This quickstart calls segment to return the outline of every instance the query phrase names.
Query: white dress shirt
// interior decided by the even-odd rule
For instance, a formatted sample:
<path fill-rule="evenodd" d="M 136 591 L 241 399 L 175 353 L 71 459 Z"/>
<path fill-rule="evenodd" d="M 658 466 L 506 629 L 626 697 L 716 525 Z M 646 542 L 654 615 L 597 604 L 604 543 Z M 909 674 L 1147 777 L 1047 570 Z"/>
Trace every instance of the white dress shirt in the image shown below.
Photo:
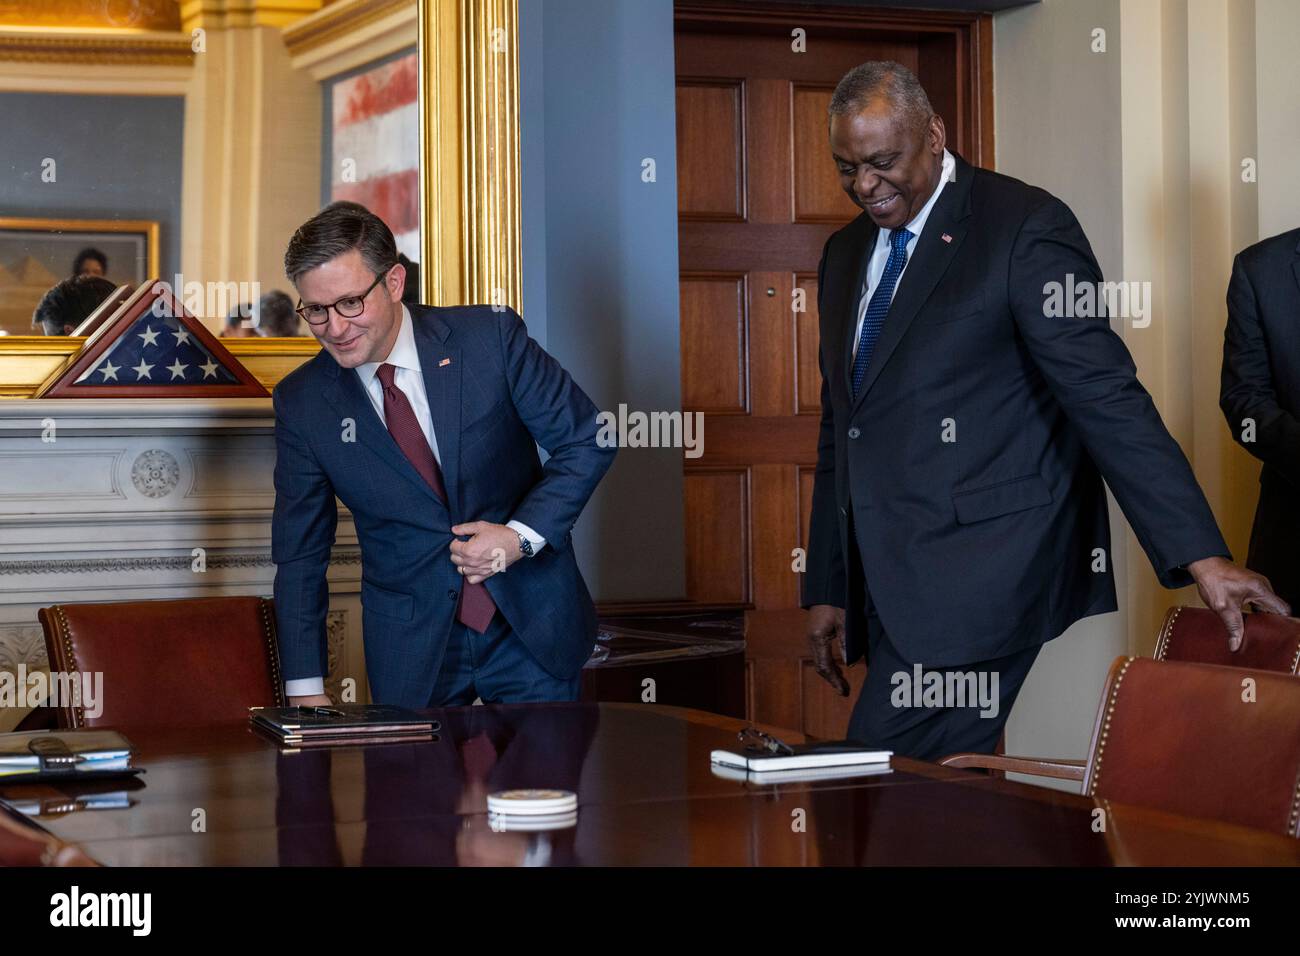
<path fill-rule="evenodd" d="M 383 405 L 383 386 L 377 375 L 381 363 L 395 366 L 394 383 L 406 396 L 435 457 L 441 468 L 441 459 L 434 429 L 414 334 L 413 322 L 407 307 L 403 303 L 401 322 L 396 341 L 384 362 L 363 363 L 355 371 L 381 421 L 386 423 Z M 288 697 L 310 696 L 324 693 L 323 676 L 290 680 L 285 681 L 285 692 Z M 527 525 L 511 519 L 506 525 L 530 541 L 536 554 L 545 546 L 546 541 Z"/>
<path fill-rule="evenodd" d="M 870 302 L 871 295 L 884 274 L 890 250 L 889 238 L 892 230 L 879 229 L 876 242 L 870 258 L 860 297 L 857 322 L 852 345 L 852 356 L 856 355 L 863 325 Z M 955 159 L 945 147 L 943 154 L 940 180 L 934 191 L 920 211 L 905 227 L 912 235 L 907 244 L 907 260 L 903 267 L 905 271 L 927 219 L 946 183 L 951 180 L 955 181 Z M 901 271 L 891 294 L 891 301 L 903 279 Z"/>

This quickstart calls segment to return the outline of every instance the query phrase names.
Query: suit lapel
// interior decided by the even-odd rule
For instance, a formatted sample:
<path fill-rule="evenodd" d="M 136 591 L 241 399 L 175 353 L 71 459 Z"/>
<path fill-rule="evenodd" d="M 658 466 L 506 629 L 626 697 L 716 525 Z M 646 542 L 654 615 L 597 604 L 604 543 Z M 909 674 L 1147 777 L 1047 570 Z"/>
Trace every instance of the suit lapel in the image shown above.
<path fill-rule="evenodd" d="M 1293 264 L 1293 274 L 1296 280 L 1298 286 L 1300 286 L 1300 245 L 1297 245 L 1297 257 Z"/>
<path fill-rule="evenodd" d="M 851 272 L 854 276 L 853 284 L 845 291 L 842 308 L 843 324 L 839 354 L 843 367 L 841 377 L 851 396 L 853 351 L 858 316 L 860 311 L 862 286 L 866 279 L 870 258 L 878 240 L 879 229 L 864 212 L 860 218 L 861 226 L 860 233 L 849 247 L 853 260 L 846 264 L 843 275 Z"/>
<path fill-rule="evenodd" d="M 366 393 L 355 370 L 334 365 L 335 379 L 324 391 L 324 397 L 343 418 L 352 418 L 356 424 L 355 433 L 362 444 L 427 493 L 434 501 L 441 502 L 396 444 Z"/>
<path fill-rule="evenodd" d="M 427 312 L 417 306 L 410 306 L 414 322 L 416 345 L 424 380 L 434 434 L 437 443 L 441 468 L 451 514 L 459 514 L 458 485 L 460 442 L 462 368 L 461 350 L 450 342 L 451 329 L 433 313 Z"/>
<path fill-rule="evenodd" d="M 932 209 L 910 257 L 868 364 L 861 389 L 851 405 L 855 409 L 863 400 L 910 325 L 941 279 L 960 248 L 968 230 L 970 213 L 970 192 L 974 169 L 954 154 L 956 162 L 955 181 L 948 183 Z"/>
<path fill-rule="evenodd" d="M 832 351 L 831 382 L 841 382 L 849 389 L 852 384 L 853 369 L 848 357 L 853 354 L 853 333 L 858 320 L 858 300 L 861 296 L 862 282 L 867 270 L 867 262 L 876 243 L 876 225 L 863 213 L 848 226 L 844 242 L 832 243 L 831 259 L 827 260 L 823 275 L 827 287 L 823 291 L 822 306 L 826 312 L 826 328 L 840 345 Z M 836 279 L 841 276 L 852 276 L 852 283 Z"/>

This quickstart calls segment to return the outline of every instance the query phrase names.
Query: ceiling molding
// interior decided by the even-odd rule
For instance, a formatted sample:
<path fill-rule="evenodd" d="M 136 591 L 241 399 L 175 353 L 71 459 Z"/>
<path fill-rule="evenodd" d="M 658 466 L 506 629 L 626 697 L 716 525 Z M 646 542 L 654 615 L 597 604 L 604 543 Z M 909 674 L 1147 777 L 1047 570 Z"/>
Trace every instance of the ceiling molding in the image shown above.
<path fill-rule="evenodd" d="M 172 32 L 180 28 L 179 9 L 177 0 L 38 0 L 0 0 L 0 25 L 56 29 L 121 29 Z"/>
<path fill-rule="evenodd" d="M 282 34 L 294 68 L 308 69 L 317 80 L 344 72 L 402 49 L 415 46 L 418 41 L 418 0 L 338 0 L 285 28 Z"/>
<path fill-rule="evenodd" d="M 323 0 L 180 0 L 180 14 L 182 29 L 187 32 L 195 28 L 216 29 L 259 27 L 285 27 L 319 10 Z"/>
<path fill-rule="evenodd" d="M 139 65 L 192 66 L 194 54 L 190 34 L 159 31 L 42 28 L 3 26 L 0 30 L 0 60 L 17 62 L 86 63 L 101 65 Z"/>

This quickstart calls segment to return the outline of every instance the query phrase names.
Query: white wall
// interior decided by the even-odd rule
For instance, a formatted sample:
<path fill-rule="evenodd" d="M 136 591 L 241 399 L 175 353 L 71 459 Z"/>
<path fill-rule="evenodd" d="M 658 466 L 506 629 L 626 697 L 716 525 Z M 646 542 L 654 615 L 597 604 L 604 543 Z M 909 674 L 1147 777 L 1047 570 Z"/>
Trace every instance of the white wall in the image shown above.
<path fill-rule="evenodd" d="M 1259 237 L 1271 236 L 1300 226 L 1300 178 L 1297 174 L 1297 158 L 1300 153 L 1300 4 L 1294 0 L 1254 0 L 1256 57 L 1256 81 L 1258 102 L 1259 206 Z"/>
<path fill-rule="evenodd" d="M 1235 558 L 1242 562 L 1257 495 L 1258 464 L 1233 443 L 1218 407 L 1226 290 L 1233 256 L 1248 244 L 1300 224 L 1300 185 L 1293 173 L 1300 146 L 1300 62 L 1293 51 L 1300 32 L 1300 4 L 1281 0 L 1046 0 L 996 16 L 994 41 L 997 160 L 999 170 L 1043 186 L 1068 202 L 1082 221 L 1107 279 L 1152 282 L 1151 323 L 1143 329 L 1112 320 L 1133 354 L 1142 381 L 1190 460 Z M 1117 654 L 1149 654 L 1166 607 L 1199 602 L 1194 588 L 1164 591 L 1112 502 L 1112 524 L 1123 528 L 1114 538 L 1120 612 L 1082 623 L 1044 648 L 1008 725 L 1007 752 L 1081 758 L 1086 752 L 1108 662 Z M 1259 183 L 1242 182 L 1241 161 L 1258 159 Z M 1090 50 L 1096 28 L 1106 30 L 1106 53 Z"/>
<path fill-rule="evenodd" d="M 1118 118 L 1120 103 L 1119 0 L 1046 0 L 1041 4 L 1014 9 L 994 17 L 995 137 L 998 171 L 1044 188 L 1066 202 L 1080 220 L 1106 278 L 1118 277 L 1122 265 L 1121 160 Z M 1085 619 L 1043 647 L 1006 725 L 1008 754 L 1082 758 L 1086 753 L 1097 702 L 1110 661 L 1126 651 L 1126 629 L 1120 612 Z M 1127 532 L 1112 499 L 1112 539 L 1117 583 L 1124 580 L 1126 556 L 1120 546 Z M 1107 30 L 1107 53 L 1089 51 L 1094 27 Z"/>

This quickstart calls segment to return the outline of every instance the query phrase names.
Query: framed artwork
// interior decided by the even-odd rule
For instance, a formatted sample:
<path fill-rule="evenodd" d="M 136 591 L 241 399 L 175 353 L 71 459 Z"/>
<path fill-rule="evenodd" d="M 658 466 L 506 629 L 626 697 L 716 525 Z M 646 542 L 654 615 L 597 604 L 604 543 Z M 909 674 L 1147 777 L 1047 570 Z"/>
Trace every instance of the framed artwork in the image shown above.
<path fill-rule="evenodd" d="M 71 276 L 74 258 L 85 248 L 94 248 L 103 253 L 108 261 L 106 277 L 117 284 L 128 283 L 134 288 L 147 279 L 159 278 L 159 222 L 143 220 L 92 220 L 0 217 L 0 328 L 12 335 L 40 334 L 32 326 L 32 314 L 44 294 L 58 282 Z"/>
<path fill-rule="evenodd" d="M 267 397 L 269 393 L 257 380 L 172 294 L 168 284 L 153 279 L 143 282 L 123 304 L 101 322 L 80 348 L 54 370 L 36 392 L 35 398 L 118 398 Z"/>
<path fill-rule="evenodd" d="M 419 261 L 419 166 L 420 162 L 418 98 L 419 80 L 417 52 L 413 51 L 366 67 L 355 74 L 333 82 L 327 88 L 330 129 L 329 184 L 328 199 L 360 202 L 381 218 L 393 231 L 398 249 L 413 261 Z"/>

